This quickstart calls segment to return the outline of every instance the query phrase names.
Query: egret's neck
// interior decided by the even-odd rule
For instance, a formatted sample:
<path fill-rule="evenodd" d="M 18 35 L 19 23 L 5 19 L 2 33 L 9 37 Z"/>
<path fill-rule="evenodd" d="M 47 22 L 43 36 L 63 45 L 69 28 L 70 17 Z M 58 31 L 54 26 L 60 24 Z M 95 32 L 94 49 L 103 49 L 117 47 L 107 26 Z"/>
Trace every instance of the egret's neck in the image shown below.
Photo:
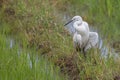
<path fill-rule="evenodd" d="M 81 34 L 81 36 L 88 36 L 89 34 L 89 30 L 87 28 L 89 27 L 85 27 L 87 26 L 83 24 L 85 23 L 78 21 L 77 21 L 73 23 L 73 26 L 78 34 Z"/>

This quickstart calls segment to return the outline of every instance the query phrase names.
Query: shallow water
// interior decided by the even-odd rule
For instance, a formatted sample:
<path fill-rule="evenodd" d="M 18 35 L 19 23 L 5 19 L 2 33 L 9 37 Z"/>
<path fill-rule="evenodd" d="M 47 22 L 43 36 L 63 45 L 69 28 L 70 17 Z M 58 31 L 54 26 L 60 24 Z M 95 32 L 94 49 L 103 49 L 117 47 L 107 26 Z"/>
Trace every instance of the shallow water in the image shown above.
<path fill-rule="evenodd" d="M 10 49 L 14 48 L 15 43 L 14 39 L 11 38 L 6 41 L 8 43 L 9 41 L 9 47 Z M 30 57 L 30 53 L 27 53 L 28 64 L 31 69 L 32 69 L 32 62 Z M 19 58 L 22 53 L 22 50 L 19 46 L 18 52 L 17 50 L 18 58 Z M 38 58 L 36 56 L 36 61 L 38 61 Z"/>

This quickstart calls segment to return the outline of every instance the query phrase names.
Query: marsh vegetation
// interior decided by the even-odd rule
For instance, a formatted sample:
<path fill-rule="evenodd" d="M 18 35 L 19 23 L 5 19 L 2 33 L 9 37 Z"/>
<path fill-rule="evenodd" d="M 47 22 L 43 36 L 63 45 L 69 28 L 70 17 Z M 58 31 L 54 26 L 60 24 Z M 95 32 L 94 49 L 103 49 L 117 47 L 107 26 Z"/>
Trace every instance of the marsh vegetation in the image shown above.
<path fill-rule="evenodd" d="M 0 0 L 0 79 L 3 80 L 59 80 L 112 80 L 116 80 L 120 79 L 120 59 L 114 60 L 114 58 L 109 56 L 107 59 L 101 57 L 101 52 L 98 50 L 90 50 L 87 55 L 87 59 L 84 59 L 83 55 L 78 52 L 74 51 L 73 45 L 72 38 L 69 33 L 64 27 L 65 19 L 63 18 L 69 16 L 70 19 L 75 15 L 81 15 L 83 19 L 88 22 L 89 26 L 92 26 L 99 34 L 103 41 L 103 44 L 107 46 L 108 50 L 108 55 L 114 49 L 119 56 L 120 50 L 120 14 L 119 15 L 120 9 L 120 0 L 113 1 L 115 0 L 103 0 L 105 1 L 99 0 L 57 0 Z M 11 42 L 11 38 L 13 41 L 15 42 Z"/>

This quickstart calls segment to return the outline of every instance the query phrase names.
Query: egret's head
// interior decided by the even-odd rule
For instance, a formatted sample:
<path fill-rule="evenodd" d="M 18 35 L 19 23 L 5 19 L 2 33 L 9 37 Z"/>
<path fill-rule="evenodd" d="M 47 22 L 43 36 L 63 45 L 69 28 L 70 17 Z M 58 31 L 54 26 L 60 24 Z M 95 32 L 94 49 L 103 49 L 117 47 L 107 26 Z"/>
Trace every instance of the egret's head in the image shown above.
<path fill-rule="evenodd" d="M 71 19 L 75 22 L 76 21 L 80 21 L 82 24 L 82 18 L 79 16 L 75 16 Z"/>
<path fill-rule="evenodd" d="M 82 18 L 79 16 L 74 16 L 71 20 L 64 25 L 65 26 L 72 22 L 80 21 L 78 22 L 81 23 L 82 23 Z"/>

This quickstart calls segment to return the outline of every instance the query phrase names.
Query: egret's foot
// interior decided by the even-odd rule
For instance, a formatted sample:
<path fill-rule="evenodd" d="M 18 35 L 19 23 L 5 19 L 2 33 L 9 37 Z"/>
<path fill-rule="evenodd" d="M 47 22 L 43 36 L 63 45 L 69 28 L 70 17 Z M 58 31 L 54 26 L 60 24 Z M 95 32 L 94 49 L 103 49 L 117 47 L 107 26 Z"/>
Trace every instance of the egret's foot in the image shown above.
<path fill-rule="evenodd" d="M 86 52 L 83 52 L 84 57 L 86 58 Z"/>
<path fill-rule="evenodd" d="M 77 52 L 81 52 L 82 51 L 81 48 L 77 47 L 76 50 Z"/>

